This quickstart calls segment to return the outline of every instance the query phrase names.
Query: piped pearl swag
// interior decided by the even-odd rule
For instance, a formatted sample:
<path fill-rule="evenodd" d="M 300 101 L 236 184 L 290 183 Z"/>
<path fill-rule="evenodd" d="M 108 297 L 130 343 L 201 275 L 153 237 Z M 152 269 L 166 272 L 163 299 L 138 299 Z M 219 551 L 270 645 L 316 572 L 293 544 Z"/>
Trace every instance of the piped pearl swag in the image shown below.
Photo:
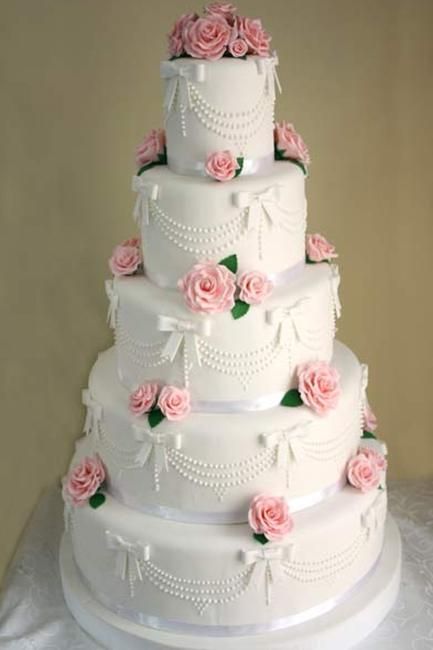
<path fill-rule="evenodd" d="M 102 417 L 103 411 L 102 406 L 93 397 L 89 389 L 84 389 L 82 392 L 82 403 L 87 409 L 85 422 L 83 431 L 88 435 L 92 434 L 96 436 L 98 435 L 98 431 L 99 423 Z"/>
<path fill-rule="evenodd" d="M 119 297 L 115 290 L 113 280 L 106 280 L 105 285 L 106 294 L 108 298 L 109 302 L 107 317 L 107 321 L 112 329 L 115 329 L 116 325 L 117 317 L 117 313 L 119 305 Z"/>
<path fill-rule="evenodd" d="M 143 575 L 140 562 L 148 562 L 150 559 L 150 546 L 139 542 L 133 543 L 126 540 L 119 535 L 114 534 L 106 530 L 106 542 L 108 548 L 116 553 L 115 564 L 115 575 L 123 581 L 128 580 L 131 599 L 134 595 L 135 589 L 135 581 L 143 581 Z"/>
<path fill-rule="evenodd" d="M 154 487 L 155 491 L 160 491 L 160 476 L 163 471 L 169 472 L 168 449 L 180 450 L 182 447 L 182 435 L 179 433 L 174 434 L 165 432 L 165 433 L 155 432 L 134 424 L 133 431 L 135 440 L 143 444 L 137 454 L 136 459 L 137 464 L 142 467 L 152 459 L 153 461 L 153 467 Z"/>
<path fill-rule="evenodd" d="M 254 565 L 254 570 L 250 579 L 265 585 L 265 596 L 267 605 L 271 605 L 272 588 L 278 578 L 281 574 L 281 562 L 291 562 L 293 557 L 294 544 L 284 546 L 276 546 L 272 545 L 266 546 L 262 546 L 254 550 L 242 551 L 242 558 L 244 563 L 248 566 Z"/>
<path fill-rule="evenodd" d="M 277 448 L 277 466 L 286 471 L 286 486 L 289 487 L 290 481 L 290 467 L 291 461 L 298 462 L 306 456 L 302 442 L 309 434 L 308 427 L 312 421 L 304 421 L 290 428 L 261 435 L 261 439 L 266 448 Z"/>
<path fill-rule="evenodd" d="M 146 182 L 143 176 L 133 176 L 132 181 L 132 190 L 137 193 L 137 197 L 133 213 L 134 220 L 140 228 L 143 224 L 148 225 L 149 223 L 149 217 L 150 211 L 149 202 L 158 200 L 159 193 L 159 187 L 157 184 Z"/>

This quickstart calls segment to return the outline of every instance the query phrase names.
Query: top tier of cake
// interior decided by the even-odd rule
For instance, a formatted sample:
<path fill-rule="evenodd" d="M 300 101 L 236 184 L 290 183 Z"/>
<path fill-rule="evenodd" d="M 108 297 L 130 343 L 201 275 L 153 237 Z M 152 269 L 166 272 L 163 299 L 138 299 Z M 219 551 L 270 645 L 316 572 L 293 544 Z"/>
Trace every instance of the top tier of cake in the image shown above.
<path fill-rule="evenodd" d="M 203 174 L 206 158 L 211 152 L 227 150 L 244 159 L 242 174 L 255 174 L 269 170 L 274 157 L 273 130 L 277 57 L 249 56 L 245 59 L 225 58 L 215 61 L 199 60 L 191 58 L 184 58 L 161 62 L 161 75 L 165 81 L 165 108 L 168 167 L 179 174 Z"/>

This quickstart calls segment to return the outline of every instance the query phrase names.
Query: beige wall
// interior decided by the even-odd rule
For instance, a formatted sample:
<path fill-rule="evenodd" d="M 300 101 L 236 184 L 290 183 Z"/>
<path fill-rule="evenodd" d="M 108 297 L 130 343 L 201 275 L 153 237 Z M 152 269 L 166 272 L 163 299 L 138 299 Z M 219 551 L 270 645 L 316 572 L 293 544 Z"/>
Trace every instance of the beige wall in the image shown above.
<path fill-rule="evenodd" d="M 182 0 L 0 0 L 0 126 L 1 281 L 1 345 L 0 573 L 6 564 L 27 517 L 43 488 L 54 483 L 65 469 L 82 424 L 80 390 L 98 351 L 110 344 L 110 334 L 105 325 L 106 302 L 103 289 L 107 257 L 114 243 L 132 233 L 130 179 L 134 146 L 146 130 L 161 123 L 161 100 L 158 64 L 164 53 L 164 35 L 176 15 L 196 4 Z M 278 47 L 283 94 L 278 105 L 277 117 L 293 120 L 310 145 L 314 162 L 308 183 L 310 229 L 325 232 L 339 247 L 343 274 L 342 297 L 345 310 L 339 334 L 371 367 L 370 399 L 380 416 L 382 434 L 389 444 L 393 477 L 413 477 L 433 474 L 433 383 L 431 271 L 433 227 L 432 130 L 433 102 L 433 1 L 427 0 L 247 0 L 238 2 L 244 13 L 262 16 Z"/>

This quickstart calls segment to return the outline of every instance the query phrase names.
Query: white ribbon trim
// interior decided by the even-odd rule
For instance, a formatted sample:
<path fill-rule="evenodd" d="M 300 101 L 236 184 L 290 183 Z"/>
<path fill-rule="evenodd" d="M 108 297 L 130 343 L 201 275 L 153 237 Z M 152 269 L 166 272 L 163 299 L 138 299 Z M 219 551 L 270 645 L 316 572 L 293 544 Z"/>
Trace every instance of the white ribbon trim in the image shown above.
<path fill-rule="evenodd" d="M 134 437 L 137 442 L 143 443 L 141 448 L 136 457 L 136 462 L 142 467 L 153 457 L 155 471 L 159 474 L 162 470 L 169 471 L 167 455 L 167 448 L 170 447 L 178 450 L 182 448 L 182 435 L 179 433 L 162 433 L 154 432 L 146 428 L 141 427 L 138 425 L 134 425 L 133 428 Z"/>
<path fill-rule="evenodd" d="M 167 61 L 163 61 L 160 66 L 160 76 L 167 81 L 164 103 L 164 109 L 167 115 L 173 110 L 177 94 L 178 96 L 178 103 L 180 107 L 191 108 L 190 82 L 204 82 L 206 78 L 206 68 L 204 63 L 191 64 L 183 64 Z"/>
<path fill-rule="evenodd" d="M 130 595 L 133 596 L 134 584 L 137 580 L 143 582 L 143 576 L 140 564 L 141 561 L 146 562 L 150 560 L 150 545 L 144 545 L 140 542 L 132 543 L 126 540 L 119 535 L 106 531 L 106 540 L 107 548 L 116 553 L 114 574 L 123 581 L 128 580 L 130 588 Z"/>
<path fill-rule="evenodd" d="M 257 57 L 256 63 L 259 74 L 266 74 L 266 80 L 265 93 L 271 96 L 272 100 L 275 100 L 275 85 L 281 95 L 282 89 L 276 68 L 279 63 L 278 56 L 273 52 L 273 56 L 270 58 Z"/>
<path fill-rule="evenodd" d="M 242 560 L 246 566 L 252 565 L 254 566 L 252 579 L 259 583 L 265 583 L 266 605 L 271 605 L 272 588 L 281 570 L 281 562 L 291 562 L 293 558 L 294 548 L 294 544 L 283 546 L 275 546 L 271 544 L 253 550 L 241 551 Z"/>
<path fill-rule="evenodd" d="M 87 408 L 86 417 L 83 430 L 86 435 L 89 435 L 93 433 L 97 436 L 98 430 L 98 425 L 102 417 L 103 411 L 102 407 L 93 397 L 89 389 L 84 389 L 82 392 L 82 401 L 83 405 Z"/>
<path fill-rule="evenodd" d="M 342 307 L 339 295 L 339 288 L 341 279 L 338 266 L 335 264 L 330 264 L 331 276 L 330 280 L 331 284 L 331 289 L 335 311 L 337 319 L 341 316 Z"/>
<path fill-rule="evenodd" d="M 310 297 L 303 297 L 291 305 L 284 307 L 279 307 L 266 311 L 266 321 L 271 325 L 278 325 L 278 341 L 280 345 L 284 342 L 289 343 L 292 335 L 301 343 L 303 343 L 302 330 L 299 320 L 304 314 L 304 305 L 310 301 Z"/>
<path fill-rule="evenodd" d="M 105 288 L 107 297 L 109 301 L 109 304 L 107 316 L 107 321 L 112 329 L 116 328 L 117 313 L 119 304 L 119 297 L 114 288 L 113 280 L 105 280 Z"/>
<path fill-rule="evenodd" d="M 157 201 L 159 194 L 159 187 L 157 184 L 146 182 L 143 176 L 134 175 L 132 179 L 132 190 L 137 193 L 137 197 L 133 213 L 134 220 L 141 229 L 142 224 L 149 225 L 149 200 Z"/>
<path fill-rule="evenodd" d="M 185 175 L 196 175 L 207 176 L 204 162 L 200 161 L 193 161 L 172 157 L 168 151 L 168 166 L 170 170 L 178 174 Z M 244 159 L 241 176 L 265 173 L 271 169 L 274 161 L 274 155 L 273 153 L 263 157 L 254 159 Z"/>
<path fill-rule="evenodd" d="M 287 210 L 281 206 L 279 202 L 282 188 L 280 185 L 273 185 L 261 192 L 256 193 L 244 191 L 236 192 L 232 194 L 232 201 L 234 205 L 240 209 L 248 209 L 248 229 L 256 228 L 264 215 L 271 225 L 278 225 L 280 220 L 279 216 L 282 214 L 288 214 Z"/>
<path fill-rule="evenodd" d="M 190 321 L 176 318 L 171 316 L 158 315 L 157 328 L 159 332 L 168 332 L 169 336 L 162 352 L 162 356 L 169 359 L 172 364 L 179 351 L 183 348 L 184 355 L 187 352 L 187 357 L 191 362 L 201 366 L 201 359 L 199 351 L 197 337 L 207 337 L 211 334 L 212 324 L 211 319 L 203 319 L 195 321 Z"/>
<path fill-rule="evenodd" d="M 269 433 L 262 434 L 260 437 L 262 444 L 267 448 L 277 447 L 277 466 L 282 469 L 286 470 L 286 478 L 287 488 L 289 485 L 289 472 L 290 460 L 297 462 L 301 461 L 305 456 L 305 452 L 301 441 L 308 436 L 307 428 L 313 421 L 306 421 L 295 425 L 290 428 Z"/>
<path fill-rule="evenodd" d="M 386 495 L 386 490 L 382 490 L 371 505 L 361 516 L 361 524 L 367 533 L 367 539 L 370 539 L 371 535 L 376 531 L 386 515 L 387 502 Z"/>

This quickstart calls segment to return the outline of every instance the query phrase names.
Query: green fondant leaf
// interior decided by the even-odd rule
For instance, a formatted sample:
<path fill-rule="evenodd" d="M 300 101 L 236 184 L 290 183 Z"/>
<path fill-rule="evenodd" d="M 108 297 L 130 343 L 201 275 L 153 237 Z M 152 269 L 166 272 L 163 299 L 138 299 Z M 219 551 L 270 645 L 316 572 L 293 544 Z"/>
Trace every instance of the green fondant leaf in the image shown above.
<path fill-rule="evenodd" d="M 167 150 L 165 146 L 162 154 L 158 154 L 158 163 L 163 165 L 167 165 Z"/>
<path fill-rule="evenodd" d="M 156 163 L 153 162 L 142 166 L 137 172 L 137 176 L 139 176 L 144 172 L 154 167 Z"/>
<path fill-rule="evenodd" d="M 236 170 L 234 178 L 238 177 L 242 172 L 243 168 L 244 158 L 242 157 L 238 157 L 237 160 L 238 165 L 238 169 Z"/>
<path fill-rule="evenodd" d="M 362 435 L 361 438 L 364 439 L 375 439 L 376 441 L 377 437 L 374 435 L 375 434 L 366 430 L 364 430 Z"/>
<path fill-rule="evenodd" d="M 105 495 L 101 492 L 97 491 L 89 500 L 89 504 L 93 509 L 97 509 L 105 503 L 106 499 Z"/>
<path fill-rule="evenodd" d="M 287 159 L 284 154 L 284 151 L 279 149 L 275 146 L 274 153 L 275 153 L 274 158 L 278 161 L 287 160 Z"/>
<path fill-rule="evenodd" d="M 269 541 L 264 534 L 262 534 L 254 533 L 253 536 L 254 539 L 258 542 L 263 545 L 267 544 Z"/>
<path fill-rule="evenodd" d="M 301 161 L 294 158 L 287 158 L 285 159 L 298 166 L 303 172 L 306 177 L 308 174 L 307 169 L 304 163 L 301 162 Z"/>
<path fill-rule="evenodd" d="M 219 265 L 225 266 L 227 268 L 233 273 L 236 274 L 238 269 L 238 261 L 237 256 L 238 255 L 234 254 L 225 258 L 219 262 Z"/>
<path fill-rule="evenodd" d="M 302 406 L 303 402 L 298 389 L 291 389 L 285 394 L 280 403 L 282 406 L 289 407 L 295 407 Z"/>
<path fill-rule="evenodd" d="M 247 303 L 239 299 L 238 298 L 235 302 L 235 306 L 232 308 L 231 313 L 234 319 L 238 319 L 246 315 L 250 309 L 250 305 Z"/>
<path fill-rule="evenodd" d="M 316 264 L 316 262 L 315 262 L 309 258 L 307 254 L 306 255 L 305 260 L 306 264 Z"/>
<path fill-rule="evenodd" d="M 161 410 L 158 408 L 154 408 L 149 412 L 148 417 L 148 422 L 151 428 L 155 428 L 158 424 L 160 424 L 165 417 Z"/>

